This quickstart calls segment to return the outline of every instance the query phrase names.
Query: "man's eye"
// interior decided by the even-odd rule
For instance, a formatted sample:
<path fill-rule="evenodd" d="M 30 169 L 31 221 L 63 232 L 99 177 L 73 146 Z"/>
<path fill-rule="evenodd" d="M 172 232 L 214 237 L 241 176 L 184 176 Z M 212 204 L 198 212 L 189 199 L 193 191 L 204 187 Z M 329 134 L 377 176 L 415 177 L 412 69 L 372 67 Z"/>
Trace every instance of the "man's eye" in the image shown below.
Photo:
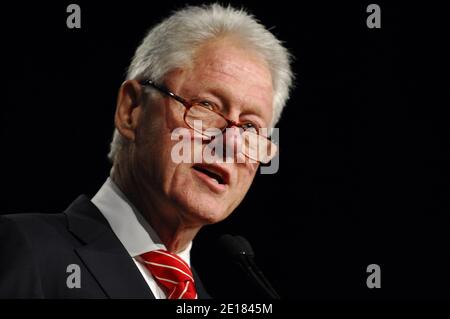
<path fill-rule="evenodd" d="M 246 123 L 241 126 L 244 131 L 252 131 L 257 132 L 258 130 L 258 126 L 256 124 L 249 122 L 247 123 Z"/>
<path fill-rule="evenodd" d="M 206 100 L 203 100 L 198 103 L 200 104 L 204 107 L 209 108 L 207 109 L 213 110 L 215 108 L 215 104 L 211 102 Z"/>

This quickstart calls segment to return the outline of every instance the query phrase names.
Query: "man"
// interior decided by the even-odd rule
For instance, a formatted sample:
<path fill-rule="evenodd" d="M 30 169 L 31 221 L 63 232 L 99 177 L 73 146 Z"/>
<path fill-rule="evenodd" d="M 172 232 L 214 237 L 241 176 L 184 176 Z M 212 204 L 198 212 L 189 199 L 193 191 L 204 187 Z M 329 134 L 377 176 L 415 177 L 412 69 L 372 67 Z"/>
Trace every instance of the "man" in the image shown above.
<path fill-rule="evenodd" d="M 177 12 L 152 29 L 139 47 L 129 68 L 127 78 L 119 90 L 115 119 L 115 130 L 109 156 L 113 164 L 110 176 L 92 200 L 82 195 L 61 214 L 24 214 L 5 216 L 0 219 L 0 296 L 6 298 L 22 297 L 43 298 L 209 298 L 190 262 L 190 251 L 194 237 L 203 226 L 224 220 L 239 205 L 249 188 L 261 162 L 268 162 L 275 154 L 275 145 L 271 144 L 267 131 L 275 125 L 287 100 L 292 79 L 288 52 L 274 36 L 246 12 L 214 5 L 199 7 L 188 7 Z M 198 150 L 210 150 L 214 144 L 215 161 L 195 160 Z M 188 161 L 179 161 L 174 147 L 180 144 L 179 137 L 184 137 L 184 154 L 189 153 Z"/>

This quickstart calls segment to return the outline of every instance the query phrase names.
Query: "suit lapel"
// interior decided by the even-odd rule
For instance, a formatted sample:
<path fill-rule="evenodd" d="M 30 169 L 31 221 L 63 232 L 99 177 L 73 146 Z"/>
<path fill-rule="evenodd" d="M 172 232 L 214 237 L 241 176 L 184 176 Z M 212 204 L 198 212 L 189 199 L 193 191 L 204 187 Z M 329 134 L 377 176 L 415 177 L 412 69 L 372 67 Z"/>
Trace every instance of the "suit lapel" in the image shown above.
<path fill-rule="evenodd" d="M 109 298 L 137 298 L 142 299 L 155 298 L 141 274 L 126 250 L 110 228 L 108 223 L 101 213 L 97 208 L 86 196 L 82 195 L 65 211 L 68 221 L 69 229 L 84 245 L 75 249 L 78 255 Z"/>
<path fill-rule="evenodd" d="M 192 269 L 196 288 L 199 300 L 200 299 L 212 299 L 212 298 L 207 292 L 203 285 L 203 284 L 194 268 L 193 266 Z"/>

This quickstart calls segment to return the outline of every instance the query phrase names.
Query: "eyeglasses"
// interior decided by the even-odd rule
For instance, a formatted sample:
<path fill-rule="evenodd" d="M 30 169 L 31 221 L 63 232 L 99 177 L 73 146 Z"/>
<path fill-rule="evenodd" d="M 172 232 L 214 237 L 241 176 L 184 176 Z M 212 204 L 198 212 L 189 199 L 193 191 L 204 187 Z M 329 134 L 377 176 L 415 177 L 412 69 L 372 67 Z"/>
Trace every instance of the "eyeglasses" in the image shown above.
<path fill-rule="evenodd" d="M 250 159 L 264 163 L 268 163 L 276 154 L 277 150 L 277 146 L 262 134 L 263 129 L 256 124 L 250 121 L 239 123 L 227 118 L 221 113 L 217 111 L 219 108 L 215 103 L 205 100 L 195 100 L 189 101 L 175 94 L 164 87 L 156 84 L 150 80 L 145 80 L 140 82 L 141 85 L 150 86 L 181 103 L 185 108 L 183 119 L 187 126 L 205 137 L 209 139 L 216 135 L 215 131 L 218 129 L 222 132 L 227 128 L 235 126 L 241 130 L 242 142 L 243 140 L 241 152 Z M 201 126 L 195 123 L 200 120 Z"/>

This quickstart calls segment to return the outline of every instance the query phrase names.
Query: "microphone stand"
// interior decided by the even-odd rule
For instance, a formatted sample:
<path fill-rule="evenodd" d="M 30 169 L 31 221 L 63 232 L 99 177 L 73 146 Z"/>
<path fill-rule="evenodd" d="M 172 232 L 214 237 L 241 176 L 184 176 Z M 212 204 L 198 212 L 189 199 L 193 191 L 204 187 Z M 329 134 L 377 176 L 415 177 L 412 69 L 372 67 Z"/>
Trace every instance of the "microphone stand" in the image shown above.
<path fill-rule="evenodd" d="M 221 237 L 221 243 L 228 252 L 235 260 L 241 268 L 252 281 L 265 293 L 266 297 L 273 299 L 281 299 L 279 295 L 275 290 L 259 268 L 256 264 L 254 260 L 254 253 L 252 248 L 250 244 L 244 237 L 240 236 L 232 236 L 227 234 Z"/>

